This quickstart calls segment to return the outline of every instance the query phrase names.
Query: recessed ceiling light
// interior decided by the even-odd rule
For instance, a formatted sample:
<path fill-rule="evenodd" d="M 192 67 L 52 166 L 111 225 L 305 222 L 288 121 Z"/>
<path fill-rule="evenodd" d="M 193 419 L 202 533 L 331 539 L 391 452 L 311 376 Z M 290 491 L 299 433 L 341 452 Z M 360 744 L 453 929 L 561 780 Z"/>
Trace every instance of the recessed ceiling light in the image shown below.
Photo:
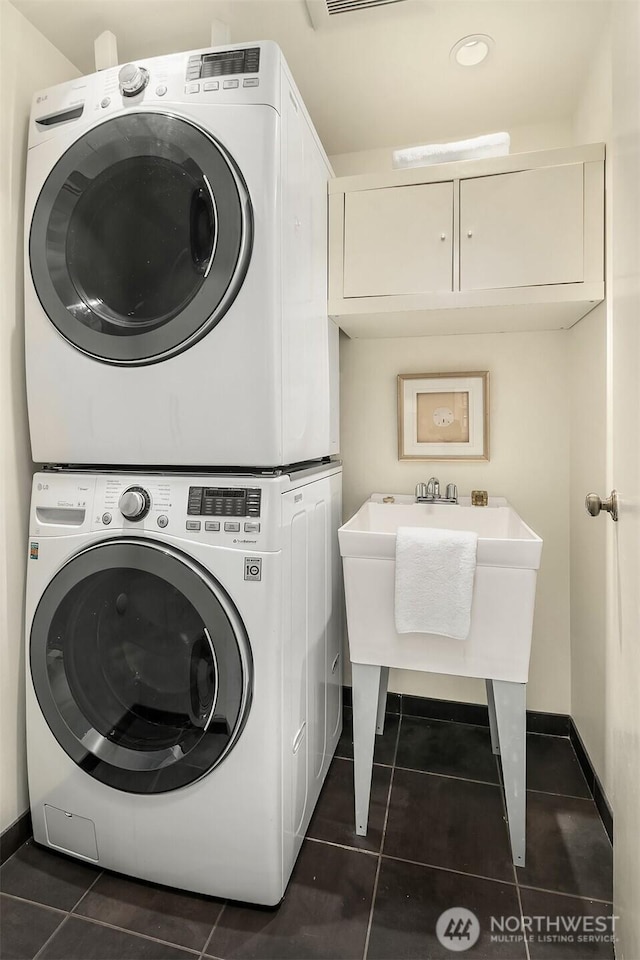
<path fill-rule="evenodd" d="M 452 48 L 450 54 L 450 58 L 455 62 L 465 67 L 478 65 L 486 59 L 490 52 L 494 44 L 493 38 L 488 35 L 478 34 L 474 34 L 465 37 L 459 40 Z"/>

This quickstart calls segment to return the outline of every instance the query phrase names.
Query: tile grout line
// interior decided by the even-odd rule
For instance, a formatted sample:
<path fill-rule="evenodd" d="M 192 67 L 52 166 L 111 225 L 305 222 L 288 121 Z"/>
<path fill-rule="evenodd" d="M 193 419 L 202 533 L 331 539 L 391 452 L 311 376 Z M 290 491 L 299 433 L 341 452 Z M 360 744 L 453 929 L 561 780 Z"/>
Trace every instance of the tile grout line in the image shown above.
<path fill-rule="evenodd" d="M 374 766 L 379 766 L 387 769 L 391 768 L 408 772 L 441 777 L 446 779 L 499 787 L 503 789 L 503 782 L 499 779 L 496 781 L 484 780 L 439 772 L 432 770 L 426 770 L 415 767 L 409 767 L 396 764 L 386 764 L 375 761 Z M 588 796 L 581 796 L 577 794 L 556 792 L 558 791 L 545 790 L 527 787 L 527 792 L 579 800 L 594 802 L 594 797 L 590 792 Z M 336 759 L 345 760 L 353 763 L 353 757 L 336 757 Z"/>
<path fill-rule="evenodd" d="M 445 779 L 479 784 L 493 786 L 501 786 L 501 782 L 474 779 L 466 777 L 458 776 L 454 774 L 447 774 L 429 770 L 423 770 L 416 768 L 394 765 L 394 769 L 400 770 L 404 772 L 408 772 L 441 777 Z"/>
<path fill-rule="evenodd" d="M 527 788 L 527 792 L 551 796 L 585 801 L 593 803 L 595 802 L 592 795 L 586 796 L 580 796 L 575 794 L 561 793 L 551 791 L 541 790 L 533 788 Z"/>
<path fill-rule="evenodd" d="M 554 890 L 549 888 L 539 887 L 530 884 L 526 884 L 518 881 L 518 885 L 521 890 L 529 890 L 560 897 L 570 898 L 576 900 L 583 900 L 587 902 L 597 903 L 609 906 L 614 906 L 612 901 L 596 897 L 571 892 Z"/>
<path fill-rule="evenodd" d="M 367 960 L 371 931 L 372 926 L 378 887 L 379 878 L 382 862 L 382 853 L 384 846 L 389 815 L 391 796 L 396 766 L 395 766 L 402 722 L 401 714 L 398 719 L 398 730 L 397 730 L 389 785 L 379 853 L 378 860 L 372 893 L 371 906 L 368 921 L 363 952 L 363 960 Z"/>
<path fill-rule="evenodd" d="M 14 894 L 9 893 L 3 890 L 0 890 L 0 895 L 15 901 L 21 902 L 40 907 L 46 910 L 61 914 L 66 917 L 69 912 L 61 908 L 52 906 L 47 904 Z"/>
<path fill-rule="evenodd" d="M 509 828 L 508 815 L 506 807 L 506 793 L 503 781 L 502 770 L 501 753 L 495 754 L 496 765 L 500 779 L 501 789 L 501 797 L 504 821 L 509 837 L 509 849 L 511 856 L 511 867 L 520 916 L 521 926 L 526 960 L 531 960 L 529 947 L 524 929 L 524 915 L 522 902 L 518 880 L 517 868 L 513 860 L 513 855 L 511 847 L 511 838 L 509 832 Z M 526 763 L 525 766 L 525 818 L 526 816 L 526 798 L 527 794 L 526 785 Z M 527 837 L 525 824 L 525 839 Z M 526 857 L 526 843 L 525 845 L 525 859 Z"/>
<path fill-rule="evenodd" d="M 156 943 L 182 950 L 192 955 L 195 960 L 199 960 L 200 955 L 200 951 L 185 945 L 151 936 L 132 929 L 121 927 L 99 919 L 77 914 L 69 913 L 65 919 L 64 923 L 71 918 L 96 926 L 107 928 L 118 932 L 154 943 Z M 62 924 L 58 927 L 58 931 L 61 928 Z"/>
<path fill-rule="evenodd" d="M 531 960 L 529 946 L 524 927 L 524 913 L 519 883 L 515 864 L 512 864 L 513 868 L 514 877 L 517 897 L 519 906 L 521 923 L 522 925 L 522 932 L 526 955 L 527 960 Z"/>
<path fill-rule="evenodd" d="M 220 912 L 217 917 L 207 938 L 200 954 L 199 960 L 203 960 L 207 950 L 209 947 L 215 931 L 223 914 L 225 910 L 227 905 L 227 901 L 225 901 Z"/>
<path fill-rule="evenodd" d="M 69 910 L 53 932 L 41 946 L 34 956 L 33 960 L 37 960 L 48 945 L 64 926 L 72 915 L 71 910 Z M 104 871 L 100 870 L 94 880 L 81 896 L 72 909 L 79 904 L 93 887 Z"/>
<path fill-rule="evenodd" d="M 45 949 L 53 939 L 64 926 L 68 921 L 71 915 L 70 913 L 67 913 L 63 920 L 59 923 L 57 927 L 45 941 L 34 955 L 33 960 L 37 960 L 42 954 Z"/>
<path fill-rule="evenodd" d="M 307 841 L 331 846 L 336 848 L 364 854 L 375 857 L 379 857 L 379 852 L 361 847 L 353 846 L 310 836 L 305 836 L 304 840 Z"/>
<path fill-rule="evenodd" d="M 514 881 L 480 874 L 472 873 L 434 863 L 412 860 L 387 854 L 382 854 L 382 858 L 396 862 L 409 864 L 415 866 L 437 870 L 457 875 L 499 884 L 506 885 L 511 887 L 515 885 Z"/>
<path fill-rule="evenodd" d="M 76 902 L 74 906 L 67 912 L 72 915 L 77 908 L 96 884 L 100 878 L 104 875 L 105 870 L 100 870 L 97 876 Z"/>

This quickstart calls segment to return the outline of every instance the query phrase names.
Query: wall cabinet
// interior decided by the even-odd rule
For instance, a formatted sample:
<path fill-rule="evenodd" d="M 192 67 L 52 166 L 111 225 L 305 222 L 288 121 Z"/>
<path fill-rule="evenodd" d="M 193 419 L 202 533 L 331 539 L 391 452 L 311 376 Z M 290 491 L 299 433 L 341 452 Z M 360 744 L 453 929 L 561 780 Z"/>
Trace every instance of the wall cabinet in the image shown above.
<path fill-rule="evenodd" d="M 429 291 L 453 291 L 453 182 L 445 182 L 349 192 L 345 199 L 344 295 L 348 297 L 391 296 L 407 293 L 417 294 Z"/>
<path fill-rule="evenodd" d="M 439 165 L 385 174 L 335 179 L 329 185 L 330 246 L 329 311 L 350 336 L 390 336 L 557 328 L 571 326 L 604 298 L 604 145 L 599 145 Z"/>

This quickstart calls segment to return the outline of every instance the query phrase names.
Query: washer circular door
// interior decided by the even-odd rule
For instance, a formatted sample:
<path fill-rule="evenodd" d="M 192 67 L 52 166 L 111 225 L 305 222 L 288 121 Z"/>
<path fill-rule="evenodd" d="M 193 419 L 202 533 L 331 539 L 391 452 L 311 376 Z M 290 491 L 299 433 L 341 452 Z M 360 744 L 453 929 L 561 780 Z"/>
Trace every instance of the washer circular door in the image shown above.
<path fill-rule="evenodd" d="M 43 309 L 65 339 L 91 357 L 111 364 L 140 365 L 168 358 L 191 346 L 223 318 L 239 291 L 248 268 L 252 243 L 252 212 L 247 188 L 232 158 L 217 140 L 190 121 L 161 113 L 139 112 L 109 119 L 83 134 L 60 158 L 44 183 L 33 211 L 29 242 L 31 273 Z"/>
<path fill-rule="evenodd" d="M 114 788 L 133 793 L 160 793 L 176 789 L 201 778 L 223 760 L 239 738 L 251 706 L 252 662 L 248 639 L 240 615 L 218 582 L 191 559 L 166 545 L 135 539 L 107 541 L 87 548 L 70 559 L 47 586 L 34 615 L 30 644 L 31 673 L 40 708 L 54 736 L 72 760 L 93 777 Z"/>

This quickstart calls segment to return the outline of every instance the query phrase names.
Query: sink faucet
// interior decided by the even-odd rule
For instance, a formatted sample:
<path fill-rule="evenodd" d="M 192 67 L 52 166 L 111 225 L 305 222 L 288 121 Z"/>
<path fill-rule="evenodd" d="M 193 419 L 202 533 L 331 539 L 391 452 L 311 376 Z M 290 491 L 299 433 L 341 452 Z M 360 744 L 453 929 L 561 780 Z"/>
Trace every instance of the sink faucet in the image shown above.
<path fill-rule="evenodd" d="M 458 504 L 458 497 L 457 486 L 452 483 L 447 484 L 445 496 L 440 496 L 440 483 L 437 477 L 431 477 L 427 483 L 422 482 L 416 483 L 415 496 L 416 502 L 450 504 Z"/>

